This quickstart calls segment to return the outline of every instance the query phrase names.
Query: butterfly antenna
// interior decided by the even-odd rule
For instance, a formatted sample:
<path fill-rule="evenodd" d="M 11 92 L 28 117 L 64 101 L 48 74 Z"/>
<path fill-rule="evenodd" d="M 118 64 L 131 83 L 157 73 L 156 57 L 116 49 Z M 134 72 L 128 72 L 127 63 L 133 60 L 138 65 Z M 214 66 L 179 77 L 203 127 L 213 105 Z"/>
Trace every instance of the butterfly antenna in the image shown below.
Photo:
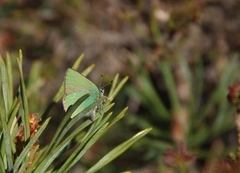
<path fill-rule="evenodd" d="M 99 86 L 97 87 L 102 88 L 101 85 L 103 77 L 103 73 L 102 72 L 99 84 Z"/>
<path fill-rule="evenodd" d="M 105 88 L 107 86 L 112 84 L 113 82 L 113 80 L 107 83 L 103 86 L 100 88 Z"/>
<path fill-rule="evenodd" d="M 113 80 L 107 83 L 103 86 L 101 86 L 102 78 L 103 78 L 103 74 L 101 74 L 101 78 L 99 87 L 100 95 L 103 96 L 104 94 L 104 88 L 109 85 L 113 83 Z"/>
<path fill-rule="evenodd" d="M 101 77 L 99 85 L 99 88 L 103 89 L 107 86 L 113 83 L 113 80 L 107 83 L 103 86 L 102 85 L 101 87 L 102 81 L 104 74 L 102 72 Z"/>

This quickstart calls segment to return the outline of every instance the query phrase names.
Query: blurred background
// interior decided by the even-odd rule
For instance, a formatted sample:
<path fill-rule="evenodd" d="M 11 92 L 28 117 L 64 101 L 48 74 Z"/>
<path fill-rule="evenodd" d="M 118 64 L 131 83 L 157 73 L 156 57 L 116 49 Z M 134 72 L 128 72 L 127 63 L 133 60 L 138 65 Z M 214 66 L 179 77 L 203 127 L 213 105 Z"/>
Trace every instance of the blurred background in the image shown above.
<path fill-rule="evenodd" d="M 230 151 L 235 151 L 237 147 L 237 139 L 234 127 L 234 108 L 227 102 L 228 86 L 239 80 L 240 20 L 240 1 L 236 0 L 177 0 L 100 0 L 33 0 L 19 0 L 15 1 L 7 0 L 0 0 L 0 55 L 5 57 L 7 50 L 13 57 L 18 55 L 18 50 L 22 48 L 24 59 L 24 70 L 26 74 L 30 108 L 32 112 L 41 114 L 49 103 L 64 79 L 65 70 L 71 66 L 80 54 L 85 53 L 85 58 L 80 67 L 80 71 L 92 64 L 97 65 L 89 77 L 94 83 L 99 84 L 101 73 L 104 73 L 104 83 L 111 81 L 118 72 L 121 77 L 129 76 L 129 81 L 115 99 L 114 112 L 119 112 L 128 105 L 129 110 L 125 118 L 106 135 L 98 143 L 71 172 L 77 172 L 92 165 L 111 149 L 130 137 L 141 129 L 153 127 L 152 132 L 142 139 L 120 157 L 104 168 L 102 172 L 117 172 L 130 170 L 134 172 L 174 172 L 183 164 L 189 172 L 212 172 L 218 169 L 218 161 Z M 53 119 L 48 136 L 41 142 L 43 143 L 51 139 L 51 135 L 64 114 L 62 106 L 60 102 L 52 113 Z M 14 83 L 18 84 L 17 76 Z"/>

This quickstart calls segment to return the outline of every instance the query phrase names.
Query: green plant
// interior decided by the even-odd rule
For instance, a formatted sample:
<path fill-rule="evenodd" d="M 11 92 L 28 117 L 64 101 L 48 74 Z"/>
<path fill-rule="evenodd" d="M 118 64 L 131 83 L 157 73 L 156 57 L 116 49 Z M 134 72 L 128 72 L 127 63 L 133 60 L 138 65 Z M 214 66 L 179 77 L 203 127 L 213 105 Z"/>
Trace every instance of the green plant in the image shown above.
<path fill-rule="evenodd" d="M 232 150 L 234 146 L 228 146 L 221 150 L 215 151 L 211 149 L 212 145 L 220 145 L 220 137 L 234 127 L 233 110 L 229 105 L 226 98 L 228 85 L 234 81 L 239 73 L 238 66 L 239 61 L 235 56 L 225 63 L 219 71 L 219 77 L 214 81 L 206 81 L 206 77 L 207 73 L 206 68 L 201 58 L 195 59 L 191 65 L 183 58 L 176 58 L 173 63 L 172 58 L 156 60 L 153 72 L 148 70 L 151 69 L 145 65 L 146 63 L 143 58 L 139 63 L 142 64 L 134 66 L 134 73 L 138 74 L 133 80 L 134 86 L 130 84 L 127 88 L 127 94 L 134 103 L 140 105 L 138 109 L 137 115 L 132 115 L 128 122 L 129 127 L 134 124 L 138 128 L 144 128 L 148 126 L 154 127 L 151 133 L 140 143 L 134 146 L 135 151 L 142 153 L 144 161 L 158 162 L 167 157 L 169 158 L 166 153 L 167 149 L 176 147 L 178 149 L 170 151 L 173 161 L 175 156 L 184 158 L 187 154 L 193 154 L 197 160 L 203 159 L 207 162 L 212 156 L 217 157 Z M 181 150 L 183 144 L 185 152 L 191 150 L 191 153 L 186 154 Z M 159 164 L 160 169 L 164 170 L 166 165 Z M 141 148 L 147 148 L 143 154 Z M 177 170 L 181 172 L 178 168 L 182 166 L 176 165 Z M 182 154 L 171 154 L 174 152 Z"/>
<path fill-rule="evenodd" d="M 53 100 L 46 110 L 42 115 L 33 114 L 29 109 L 27 90 L 24 80 L 22 68 L 22 54 L 20 50 L 17 60 L 18 68 L 20 79 L 20 84 L 18 88 L 16 96 L 14 96 L 13 85 L 13 79 L 11 58 L 8 54 L 6 58 L 6 64 L 1 57 L 0 60 L 0 91 L 1 89 L 0 96 L 2 99 L 0 101 L 0 130 L 0 150 L 0 172 L 16 172 L 20 173 L 39 172 L 37 173 L 46 172 L 58 172 L 60 173 L 69 171 L 84 155 L 113 125 L 123 118 L 127 108 L 123 109 L 120 113 L 113 117 L 112 112 L 108 111 L 113 107 L 114 103 L 111 102 L 123 86 L 127 80 L 127 77 L 120 81 L 118 75 L 116 75 L 113 81 L 111 89 L 108 96 L 111 100 L 104 104 L 103 109 L 103 113 L 110 112 L 105 115 L 98 113 L 97 114 L 93 122 L 89 120 L 81 121 L 86 113 L 100 103 L 103 99 L 101 98 L 89 106 L 78 115 L 71 120 L 71 115 L 81 102 L 85 100 L 88 96 L 87 94 L 80 98 L 69 110 L 64 117 L 57 129 L 53 138 L 50 143 L 43 147 L 39 144 L 39 139 L 51 121 L 51 117 L 49 117 L 49 113 L 56 103 L 60 101 L 63 95 L 64 90 L 63 85 L 60 87 Z M 86 170 L 86 172 L 95 172 L 110 162 L 122 153 L 138 140 L 149 132 L 151 129 L 149 128 L 141 131 L 112 150 L 94 165 Z M 80 56 L 72 68 L 75 69 L 79 66 L 84 56 Z M 82 72 L 85 76 L 92 70 L 94 66 L 91 66 Z M 76 129 L 76 123 L 81 123 Z"/>

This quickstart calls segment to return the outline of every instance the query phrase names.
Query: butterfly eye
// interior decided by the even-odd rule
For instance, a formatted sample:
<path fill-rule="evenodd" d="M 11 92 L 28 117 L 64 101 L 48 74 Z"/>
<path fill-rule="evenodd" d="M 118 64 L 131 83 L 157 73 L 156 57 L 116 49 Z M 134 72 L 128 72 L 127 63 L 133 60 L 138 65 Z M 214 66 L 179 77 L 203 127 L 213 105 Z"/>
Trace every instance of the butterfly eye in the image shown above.
<path fill-rule="evenodd" d="M 105 89 L 101 88 L 100 89 L 101 96 L 105 95 L 104 94 L 104 90 Z"/>

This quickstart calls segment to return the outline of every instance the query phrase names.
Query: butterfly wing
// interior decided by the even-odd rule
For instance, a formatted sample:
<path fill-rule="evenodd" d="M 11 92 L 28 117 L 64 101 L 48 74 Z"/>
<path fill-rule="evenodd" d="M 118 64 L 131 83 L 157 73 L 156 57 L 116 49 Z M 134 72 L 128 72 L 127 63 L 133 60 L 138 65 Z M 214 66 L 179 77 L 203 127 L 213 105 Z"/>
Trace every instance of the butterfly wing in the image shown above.
<path fill-rule="evenodd" d="M 96 100 L 99 98 L 99 90 L 95 84 L 85 77 L 76 71 L 72 69 L 68 69 L 66 73 L 64 86 L 65 92 L 63 99 L 64 110 L 67 111 L 68 108 L 72 105 L 80 98 L 84 95 L 88 93 L 91 95 L 85 100 L 79 106 L 74 112 L 72 116 L 73 117 L 75 116 Z"/>

